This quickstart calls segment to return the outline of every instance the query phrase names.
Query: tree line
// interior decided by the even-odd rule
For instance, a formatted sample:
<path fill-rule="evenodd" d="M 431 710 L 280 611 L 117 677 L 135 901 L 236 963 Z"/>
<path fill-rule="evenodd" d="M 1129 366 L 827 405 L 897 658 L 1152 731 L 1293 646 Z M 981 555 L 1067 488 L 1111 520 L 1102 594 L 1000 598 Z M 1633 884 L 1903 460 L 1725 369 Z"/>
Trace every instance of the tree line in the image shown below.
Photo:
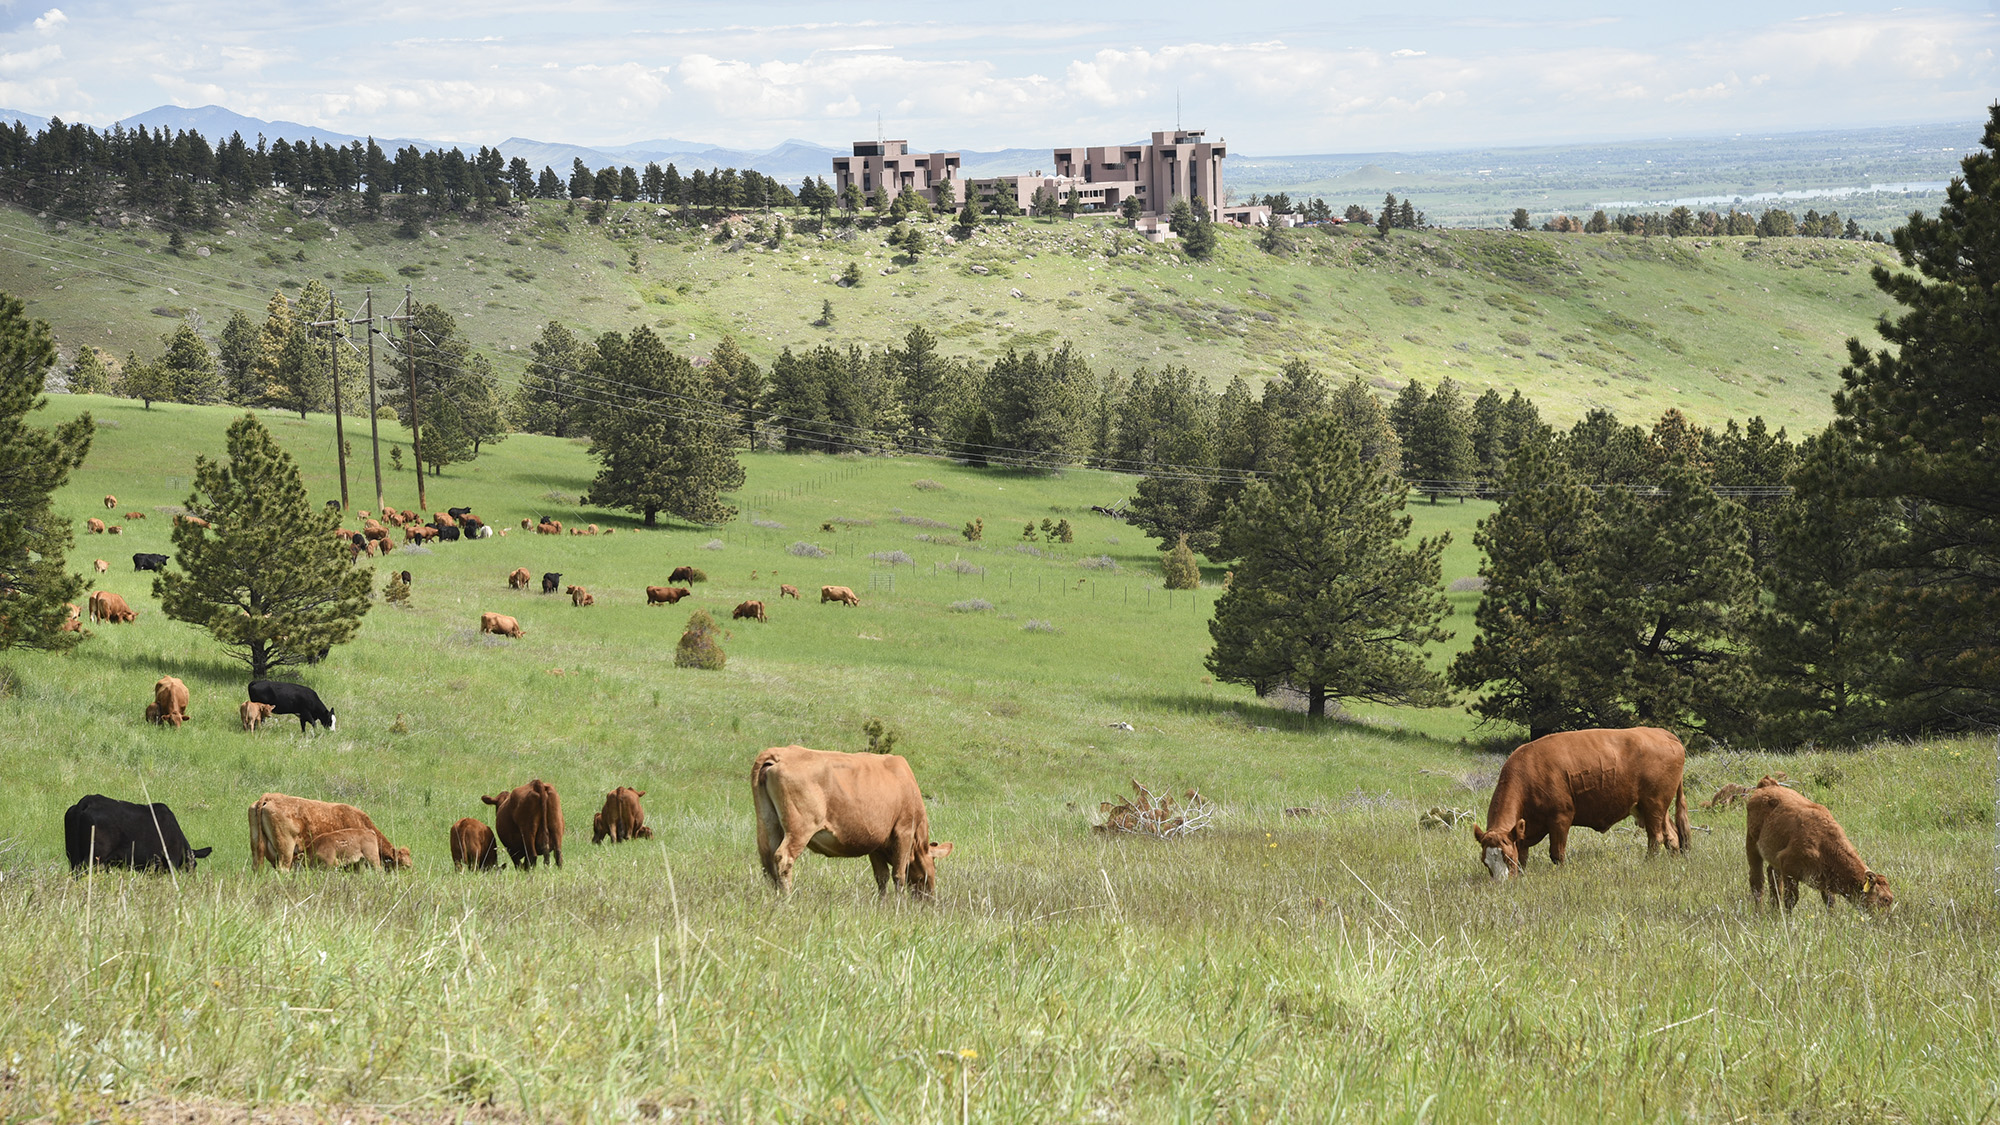
<path fill-rule="evenodd" d="M 1750 236 L 1765 238 L 1792 237 L 1887 241 L 1881 233 L 1864 231 L 1854 219 L 1843 220 L 1836 210 L 1822 214 L 1810 208 L 1802 218 L 1785 209 L 1771 208 L 1755 215 L 1732 208 L 1726 212 L 1707 210 L 1697 212 L 1686 206 L 1678 206 L 1665 213 L 1621 213 L 1613 218 L 1600 208 L 1586 220 L 1558 212 L 1540 225 L 1542 231 L 1569 233 L 1602 234 L 1610 231 L 1647 237 Z M 1508 225 L 1515 230 L 1535 229 L 1528 208 L 1515 208 Z"/>

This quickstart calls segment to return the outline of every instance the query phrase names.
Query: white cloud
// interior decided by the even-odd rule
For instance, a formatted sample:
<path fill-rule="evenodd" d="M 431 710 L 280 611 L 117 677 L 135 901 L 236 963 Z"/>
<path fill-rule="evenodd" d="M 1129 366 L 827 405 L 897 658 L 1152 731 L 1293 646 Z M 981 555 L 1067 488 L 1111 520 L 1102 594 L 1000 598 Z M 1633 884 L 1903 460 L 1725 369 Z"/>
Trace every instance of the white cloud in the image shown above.
<path fill-rule="evenodd" d="M 68 17 L 60 8 L 51 8 L 40 17 L 33 21 L 33 28 L 45 35 L 52 35 L 70 21 Z"/>
<path fill-rule="evenodd" d="M 0 53 L 0 75 L 12 76 L 33 73 L 62 58 L 63 53 L 61 47 L 50 44 L 26 51 Z"/>

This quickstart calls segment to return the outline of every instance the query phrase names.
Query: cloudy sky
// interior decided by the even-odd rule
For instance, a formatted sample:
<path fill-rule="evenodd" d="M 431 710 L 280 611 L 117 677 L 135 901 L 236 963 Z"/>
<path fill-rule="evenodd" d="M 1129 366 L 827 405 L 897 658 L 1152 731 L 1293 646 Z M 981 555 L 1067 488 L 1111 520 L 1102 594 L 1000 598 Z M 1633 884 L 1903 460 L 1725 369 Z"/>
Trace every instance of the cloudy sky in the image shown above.
<path fill-rule="evenodd" d="M 1226 138 L 1239 154 L 1404 150 L 1979 120 L 1999 92 L 2000 0 L 1829 10 L 1816 5 L 1698 0 L 1642 12 L 1593 0 L 1536 0 L 1505 7 L 1455 0 L 1420 5 L 1222 4 L 1159 0 L 1144 5 L 906 2 L 517 3 L 513 0 L 354 0 L 308 5 L 267 0 L 68 0 L 0 3 L 0 107 L 101 124 L 162 104 L 207 105 L 358 134 L 492 144 L 513 136 L 605 146 L 668 137 L 751 148 L 795 137 L 835 145 L 884 130 L 919 145 L 967 149 L 1121 142 L 1173 124 L 1177 93 L 1184 123 Z"/>

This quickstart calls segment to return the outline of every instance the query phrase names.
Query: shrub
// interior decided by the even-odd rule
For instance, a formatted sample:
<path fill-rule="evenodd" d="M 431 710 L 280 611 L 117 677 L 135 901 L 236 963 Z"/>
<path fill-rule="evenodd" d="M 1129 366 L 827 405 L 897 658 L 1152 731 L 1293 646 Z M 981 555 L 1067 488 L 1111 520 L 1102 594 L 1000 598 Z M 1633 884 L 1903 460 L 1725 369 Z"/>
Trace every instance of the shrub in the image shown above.
<path fill-rule="evenodd" d="M 934 570 L 964 574 L 985 575 L 985 568 L 959 558 L 955 558 L 947 562 L 939 562 L 934 565 Z"/>
<path fill-rule="evenodd" d="M 1470 576 L 1452 580 L 1447 589 L 1454 592 L 1483 591 L 1487 586 L 1487 579 L 1481 576 Z"/>
<path fill-rule="evenodd" d="M 1013 546 L 1013 551 L 1039 558 L 1051 557 L 1047 553 L 1029 543 L 1021 543 Z"/>
<path fill-rule="evenodd" d="M 927 478 L 912 481 L 912 487 L 921 491 L 940 491 L 945 490 L 946 486 Z"/>
<path fill-rule="evenodd" d="M 701 546 L 701 549 L 712 551 L 719 551 L 725 549 L 725 542 L 718 538 L 713 538 Z"/>
<path fill-rule="evenodd" d="M 784 529 L 785 525 L 780 522 L 772 520 L 760 518 L 753 518 L 750 522 L 752 526 L 765 529 Z"/>
<path fill-rule="evenodd" d="M 1030 619 L 1022 627 L 1023 631 L 1053 634 L 1059 631 L 1048 620 Z"/>
<path fill-rule="evenodd" d="M 975 598 L 951 603 L 948 607 L 951 611 L 965 613 L 987 611 L 994 609 L 994 604 L 982 598 Z"/>
<path fill-rule="evenodd" d="M 967 523 L 961 531 L 962 536 L 969 542 L 979 542 L 983 536 L 983 519 L 976 518 Z"/>
<path fill-rule="evenodd" d="M 914 559 L 901 549 L 871 553 L 868 557 L 872 560 L 893 565 L 913 565 Z"/>
<path fill-rule="evenodd" d="M 383 592 L 383 598 L 386 603 L 397 605 L 407 606 L 410 596 L 410 586 L 401 581 L 400 575 L 392 575 Z"/>
<path fill-rule="evenodd" d="M 1076 565 L 1081 568 L 1093 570 L 1116 572 L 1119 568 L 1118 563 L 1106 554 L 1098 556 L 1087 556 L 1078 560 Z"/>
<path fill-rule="evenodd" d="M 1183 533 L 1162 562 L 1166 588 L 1172 590 L 1190 590 L 1198 588 L 1200 583 L 1200 571 L 1193 552 Z"/>
<path fill-rule="evenodd" d="M 697 611 L 690 617 L 685 631 L 677 643 L 675 657 L 675 666 L 708 670 L 721 670 L 726 664 L 726 654 L 717 640 L 718 630 L 712 617 L 705 611 Z"/>
<path fill-rule="evenodd" d="M 821 559 L 830 557 L 830 552 L 815 544 L 804 541 L 798 541 L 790 545 L 787 549 L 789 554 L 800 557 Z"/>
<path fill-rule="evenodd" d="M 899 522 L 906 525 L 941 530 L 951 527 L 948 523 L 915 516 L 900 516 Z"/>

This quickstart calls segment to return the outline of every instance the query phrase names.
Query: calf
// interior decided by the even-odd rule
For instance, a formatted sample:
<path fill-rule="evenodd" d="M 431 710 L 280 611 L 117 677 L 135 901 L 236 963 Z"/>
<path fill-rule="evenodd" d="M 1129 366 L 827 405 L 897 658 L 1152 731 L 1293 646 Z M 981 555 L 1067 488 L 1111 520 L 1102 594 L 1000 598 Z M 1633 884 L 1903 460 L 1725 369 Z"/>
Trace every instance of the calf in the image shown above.
<path fill-rule="evenodd" d="M 93 623 L 130 623 L 136 620 L 136 612 L 131 609 L 121 595 L 104 591 L 94 591 L 87 601 L 89 616 Z"/>
<path fill-rule="evenodd" d="M 162 868 L 194 871 L 197 860 L 209 857 L 213 848 L 192 849 L 172 810 L 164 802 L 144 805 L 93 794 L 84 796 L 67 810 L 64 817 L 66 851 L 73 872 L 90 864 L 148 869 Z"/>
<path fill-rule="evenodd" d="M 1690 843 L 1682 782 L 1686 751 L 1678 739 L 1664 729 L 1641 727 L 1628 729 L 1594 729 L 1551 734 L 1518 747 L 1504 763 L 1489 805 L 1486 828 L 1470 825 L 1486 869 L 1498 881 L 1520 873 L 1527 850 L 1548 838 L 1551 863 L 1564 863 L 1569 830 L 1577 825 L 1603 832 L 1635 814 L 1647 834 L 1649 855 L 1664 846 L 1678 853 Z M 1675 816 L 1669 824 L 1669 805 Z"/>
<path fill-rule="evenodd" d="M 1866 866 L 1829 809 L 1765 776 L 1746 799 L 1746 855 L 1753 905 L 1761 906 L 1767 883 L 1775 902 L 1788 911 L 1797 904 L 1801 879 L 1818 888 L 1829 910 L 1836 894 L 1871 910 L 1891 907 L 1894 900 L 1888 880 Z"/>
<path fill-rule="evenodd" d="M 536 526 L 536 533 L 546 535 L 561 535 L 563 526 L 557 521 L 544 521 Z"/>
<path fill-rule="evenodd" d="M 107 561 L 102 559 L 94 560 L 93 565 L 97 573 L 108 573 L 109 565 Z"/>
<path fill-rule="evenodd" d="M 554 593 L 561 584 L 562 572 L 545 572 L 541 580 L 541 591 L 544 595 Z"/>
<path fill-rule="evenodd" d="M 128 521 L 145 520 L 147 517 L 146 513 L 138 511 L 125 512 L 123 518 Z"/>
<path fill-rule="evenodd" d="M 686 588 L 678 587 L 647 586 L 647 605 L 655 605 L 659 604 L 672 605 L 692 592 Z"/>
<path fill-rule="evenodd" d="M 545 862 L 551 859 L 556 867 L 562 867 L 561 848 L 564 829 L 559 798 L 554 787 L 538 778 L 512 790 L 491 796 L 482 796 L 482 802 L 496 806 L 495 834 L 516 867 L 525 870 L 532 869 L 538 860 Z"/>
<path fill-rule="evenodd" d="M 314 839 L 342 831 L 363 831 L 373 835 L 378 858 L 384 866 L 411 867 L 410 850 L 392 845 L 362 810 L 346 804 L 326 802 L 268 792 L 248 809 L 253 869 L 267 863 L 287 871 L 311 848 Z"/>
<path fill-rule="evenodd" d="M 498 866 L 497 850 L 493 832 L 481 821 L 471 818 L 462 818 L 454 824 L 450 832 L 450 848 L 455 870 L 465 869 L 488 870 Z"/>
<path fill-rule="evenodd" d="M 162 676 L 154 686 L 154 706 L 157 710 L 157 721 L 179 729 L 187 717 L 189 694 L 184 682 L 173 676 Z"/>
<path fill-rule="evenodd" d="M 953 844 L 931 842 L 924 799 L 907 761 L 899 755 L 829 753 L 794 745 L 763 750 L 753 762 L 753 798 L 756 810 L 758 852 L 766 875 L 782 893 L 790 893 L 793 865 L 806 849 L 830 857 L 869 857 L 881 894 L 892 882 L 920 899 L 932 896 L 935 883 L 935 860 L 950 854 Z"/>
<path fill-rule="evenodd" d="M 249 732 L 258 730 L 264 722 L 269 720 L 275 712 L 272 704 L 246 701 L 239 705 L 239 713 L 243 731 Z"/>
<path fill-rule="evenodd" d="M 70 632 L 78 632 L 82 630 L 81 615 L 81 609 L 73 603 L 65 603 L 66 617 L 59 627 L 59 631 Z"/>
<path fill-rule="evenodd" d="M 385 870 L 381 847 L 384 837 L 372 829 L 353 828 L 329 831 L 313 835 L 306 843 L 304 857 L 309 865 L 332 869 L 357 868 L 365 864 L 379 871 Z"/>
<path fill-rule="evenodd" d="M 86 520 L 86 528 L 88 533 L 96 534 L 100 534 L 105 531 L 106 525 L 102 519 L 91 517 Z"/>
<path fill-rule="evenodd" d="M 645 792 L 622 786 L 607 793 L 602 809 L 593 816 L 593 844 L 599 844 L 608 837 L 614 844 L 639 838 L 652 838 L 653 831 L 644 824 L 644 813 L 640 801 Z"/>
<path fill-rule="evenodd" d="M 307 730 L 310 724 L 317 723 L 332 731 L 336 729 L 336 717 L 334 711 L 326 706 L 313 690 L 303 685 L 275 681 L 259 680 L 249 682 L 247 693 L 251 702 L 270 704 L 274 714 L 298 716 L 302 733 Z"/>
<path fill-rule="evenodd" d="M 517 568 L 509 575 L 508 584 L 511 589 L 524 590 L 528 587 L 533 578 L 527 568 Z"/>
<path fill-rule="evenodd" d="M 760 622 L 767 621 L 765 606 L 761 600 L 747 600 L 736 607 L 732 613 L 732 619 L 754 619 Z"/>
<path fill-rule="evenodd" d="M 117 498 L 112 495 L 106 495 L 103 499 L 104 507 L 108 510 L 117 508 Z"/>
<path fill-rule="evenodd" d="M 823 586 L 821 592 L 822 605 L 830 601 L 836 601 L 846 605 L 858 607 L 860 603 L 859 599 L 852 589 L 844 586 Z"/>
<path fill-rule="evenodd" d="M 567 591 L 572 600 L 573 606 L 580 607 L 594 605 L 594 597 L 583 586 L 569 586 Z"/>
<path fill-rule="evenodd" d="M 796 600 L 800 598 L 800 593 L 796 587 L 788 584 L 781 584 L 780 589 L 780 597 L 790 597 Z"/>
<path fill-rule="evenodd" d="M 502 635 L 515 639 L 521 639 L 526 635 L 514 617 L 485 611 L 481 616 L 480 633 Z"/>

